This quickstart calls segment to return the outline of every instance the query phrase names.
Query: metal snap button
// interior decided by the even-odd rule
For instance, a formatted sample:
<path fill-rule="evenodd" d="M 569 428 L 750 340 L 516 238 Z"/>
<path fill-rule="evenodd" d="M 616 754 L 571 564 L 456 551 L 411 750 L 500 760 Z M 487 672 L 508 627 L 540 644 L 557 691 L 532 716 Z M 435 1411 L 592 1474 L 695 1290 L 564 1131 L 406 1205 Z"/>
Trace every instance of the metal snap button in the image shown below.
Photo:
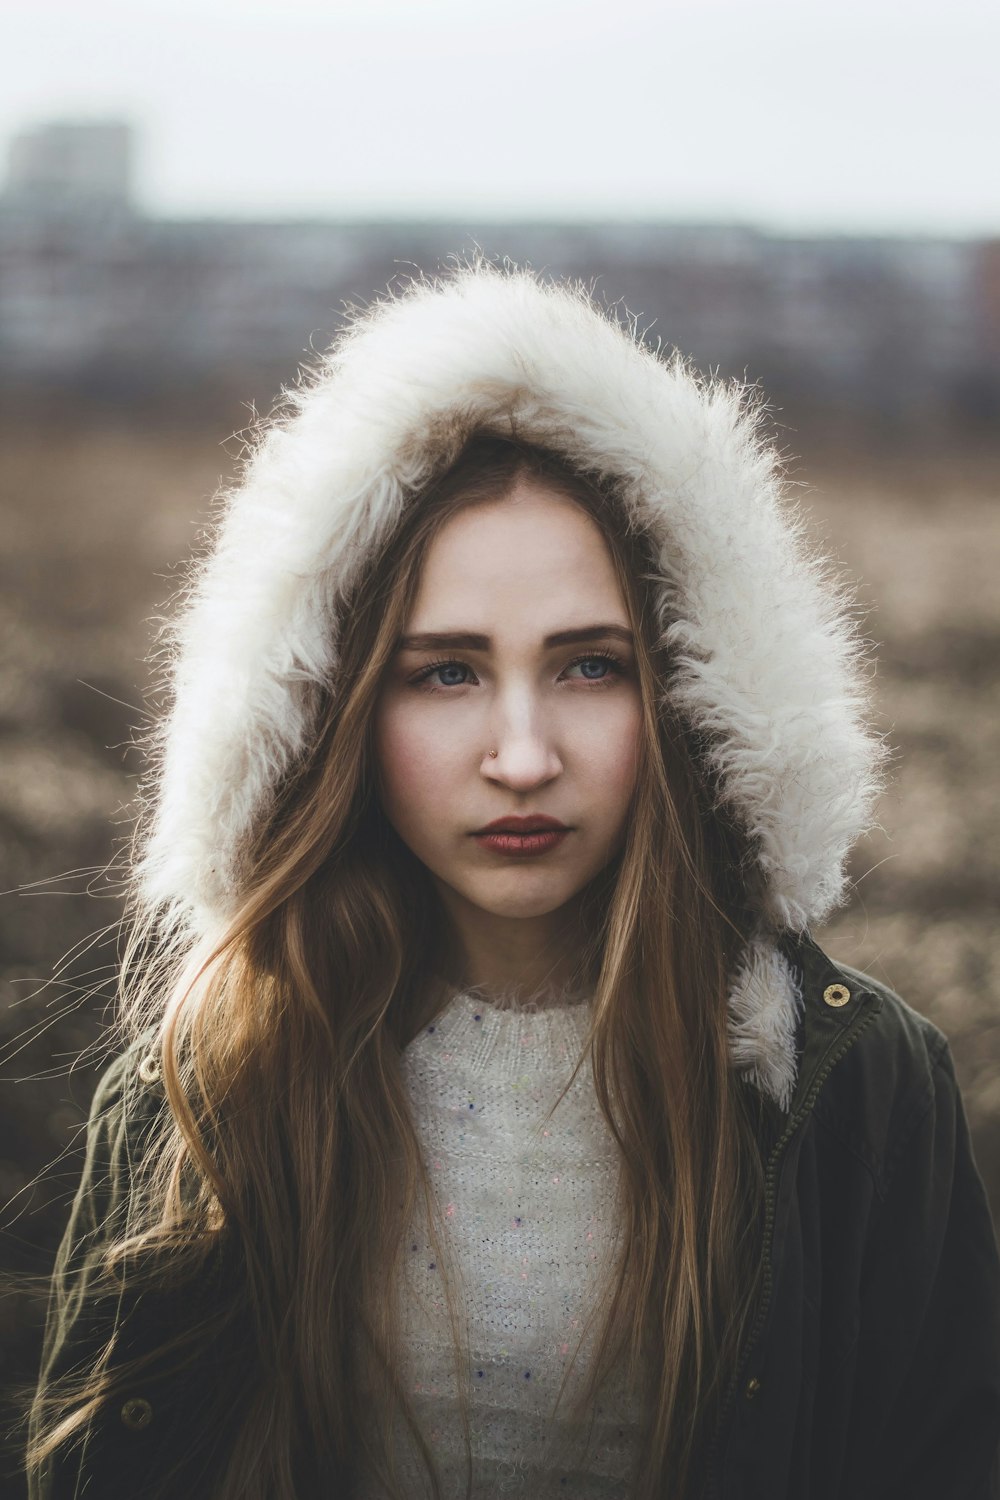
<path fill-rule="evenodd" d="M 130 1430 L 139 1431 L 149 1426 L 153 1417 L 153 1407 L 147 1399 L 140 1397 L 132 1397 L 125 1401 L 120 1412 L 120 1418 L 123 1425 Z"/>
<path fill-rule="evenodd" d="M 761 1381 L 755 1376 L 750 1378 L 745 1388 L 745 1396 L 747 1400 L 752 1399 L 758 1393 L 761 1388 Z"/>
<path fill-rule="evenodd" d="M 151 1084 L 161 1079 L 161 1069 L 156 1055 L 151 1053 L 142 1059 L 138 1067 L 138 1073 L 143 1082 Z"/>
<path fill-rule="evenodd" d="M 823 997 L 825 1003 L 833 1007 L 839 1007 L 845 1005 L 851 998 L 851 991 L 843 984 L 836 983 L 830 985 L 824 990 Z"/>

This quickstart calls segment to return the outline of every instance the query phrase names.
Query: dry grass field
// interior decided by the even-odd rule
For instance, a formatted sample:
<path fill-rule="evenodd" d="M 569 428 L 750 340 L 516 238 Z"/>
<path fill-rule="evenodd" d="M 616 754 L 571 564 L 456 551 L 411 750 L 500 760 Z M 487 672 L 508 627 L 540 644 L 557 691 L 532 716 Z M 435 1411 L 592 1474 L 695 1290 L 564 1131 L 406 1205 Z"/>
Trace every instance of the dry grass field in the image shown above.
<path fill-rule="evenodd" d="M 103 419 L 6 421 L 0 445 L 3 538 L 0 614 L 0 1198 L 5 1267 L 40 1271 L 53 1248 L 79 1168 L 79 1135 L 97 1066 L 71 1066 L 98 1034 L 113 992 L 117 900 L 112 859 L 128 827 L 124 812 L 140 762 L 129 735 L 141 718 L 153 619 L 171 593 L 177 565 L 194 543 L 216 485 L 232 474 L 241 443 L 226 436 L 247 417 L 236 404 L 230 417 L 194 425 Z M 851 867 L 857 885 L 851 904 L 817 937 L 837 958 L 873 971 L 949 1034 L 983 1174 L 1000 1217 L 1000 804 L 995 785 L 1000 733 L 995 707 L 1000 600 L 995 583 L 1000 546 L 1000 461 L 935 455 L 837 453 L 830 448 L 793 465 L 793 489 L 822 543 L 860 582 L 859 600 L 875 650 L 879 720 L 896 751 L 894 781 L 881 806 L 882 829 L 859 849 Z M 22 1375 L 38 1322 L 15 1295 L 0 1318 L 0 1350 L 9 1375 Z"/>

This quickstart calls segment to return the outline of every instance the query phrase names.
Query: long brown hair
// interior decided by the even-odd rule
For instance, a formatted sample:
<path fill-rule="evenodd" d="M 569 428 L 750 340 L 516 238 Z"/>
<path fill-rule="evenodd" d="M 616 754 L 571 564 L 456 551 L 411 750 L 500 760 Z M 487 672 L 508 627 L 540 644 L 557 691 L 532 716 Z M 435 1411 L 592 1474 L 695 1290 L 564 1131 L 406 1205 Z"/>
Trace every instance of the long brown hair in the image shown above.
<path fill-rule="evenodd" d="M 564 458 L 510 436 L 477 433 L 440 478 L 408 507 L 389 545 L 354 584 L 336 666 L 309 751 L 285 778 L 244 859 L 240 907 L 212 951 L 157 951 L 156 917 L 137 904 L 122 972 L 122 1020 L 132 1033 L 157 1021 L 168 1107 L 147 1149 L 128 1236 L 109 1244 L 108 1270 L 138 1289 L 204 1285 L 210 1263 L 225 1256 L 225 1296 L 189 1319 L 156 1358 L 178 1372 L 208 1344 L 240 1350 L 225 1389 L 226 1424 L 216 1427 L 212 1495 L 219 1500 L 289 1500 L 322 1482 L 347 1494 L 369 1411 L 382 1413 L 381 1435 L 365 1456 L 396 1496 L 389 1455 L 390 1412 L 402 1413 L 423 1454 L 436 1496 L 440 1492 L 432 1455 L 398 1380 L 397 1282 L 403 1233 L 420 1203 L 443 1243 L 399 1068 L 401 1051 L 427 1019 L 444 932 L 431 880 L 379 811 L 371 742 L 373 704 L 413 602 L 427 545 L 457 508 L 506 495 L 527 474 L 580 503 L 605 535 L 632 623 L 643 709 L 642 752 L 626 838 L 619 856 L 587 889 L 593 939 L 580 964 L 592 991 L 590 1033 L 577 1067 L 590 1060 L 596 1097 L 620 1150 L 621 1249 L 602 1304 L 596 1355 L 573 1409 L 579 1421 L 619 1359 L 643 1395 L 647 1424 L 635 1496 L 684 1495 L 699 1444 L 710 1435 L 757 1286 L 762 1179 L 753 1090 L 732 1070 L 727 1039 L 727 993 L 742 944 L 753 927 L 759 894 L 753 849 L 720 809 L 699 747 L 668 705 L 669 660 L 660 647 L 652 547 L 627 517 L 615 480 L 579 471 Z M 49 1392 L 26 1458 L 34 1466 L 135 1383 L 135 1362 L 114 1361 L 114 1349 L 80 1380 Z M 167 1473 L 155 1494 L 171 1494 Z"/>

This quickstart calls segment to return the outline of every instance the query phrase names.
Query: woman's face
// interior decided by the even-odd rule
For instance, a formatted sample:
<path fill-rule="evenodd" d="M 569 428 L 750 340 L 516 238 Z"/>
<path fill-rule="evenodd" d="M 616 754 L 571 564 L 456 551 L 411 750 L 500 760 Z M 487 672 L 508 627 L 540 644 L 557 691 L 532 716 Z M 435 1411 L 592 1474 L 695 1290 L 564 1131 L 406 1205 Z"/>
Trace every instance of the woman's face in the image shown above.
<path fill-rule="evenodd" d="M 621 847 L 636 774 L 642 708 L 628 617 L 609 551 L 595 523 L 580 506 L 538 481 L 525 479 L 504 499 L 473 504 L 451 516 L 428 547 L 412 612 L 382 685 L 375 713 L 375 750 L 382 808 L 401 838 L 429 870 L 458 929 L 485 919 L 540 919 L 567 905 Z M 540 853 L 514 839 L 486 844 L 476 834 L 495 820 L 536 814 L 556 819 L 569 830 Z"/>

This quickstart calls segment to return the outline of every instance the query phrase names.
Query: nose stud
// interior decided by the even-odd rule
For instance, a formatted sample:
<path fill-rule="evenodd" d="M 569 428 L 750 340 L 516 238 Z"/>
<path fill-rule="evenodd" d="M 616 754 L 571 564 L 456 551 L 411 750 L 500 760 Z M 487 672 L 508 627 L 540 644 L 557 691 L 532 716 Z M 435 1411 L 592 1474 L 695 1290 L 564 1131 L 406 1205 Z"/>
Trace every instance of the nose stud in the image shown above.
<path fill-rule="evenodd" d="M 497 758 L 498 754 L 497 750 L 493 749 L 488 752 L 490 758 Z"/>

